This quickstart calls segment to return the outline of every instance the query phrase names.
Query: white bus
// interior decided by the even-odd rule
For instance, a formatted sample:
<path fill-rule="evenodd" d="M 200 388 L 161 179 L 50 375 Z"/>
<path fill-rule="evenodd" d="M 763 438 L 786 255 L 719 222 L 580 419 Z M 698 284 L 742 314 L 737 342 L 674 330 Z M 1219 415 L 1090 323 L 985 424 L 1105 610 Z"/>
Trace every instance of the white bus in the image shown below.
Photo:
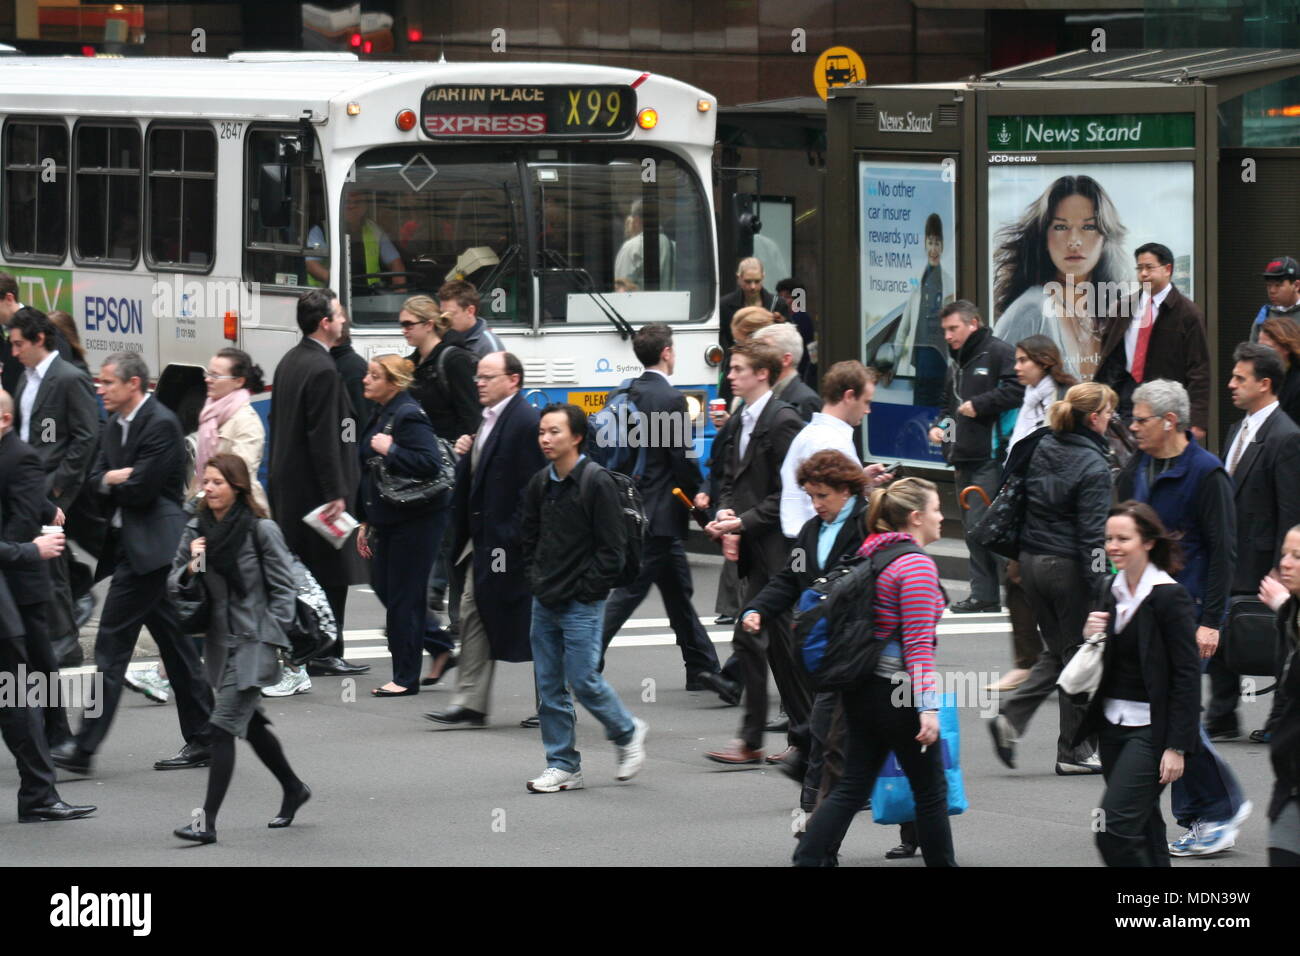
<path fill-rule="evenodd" d="M 409 295 L 435 292 L 448 278 L 467 278 L 481 290 L 480 316 L 525 365 L 525 389 L 530 402 L 571 401 L 594 410 L 610 388 L 641 373 L 628 332 L 651 320 L 673 325 L 678 363 L 673 381 L 687 392 L 701 435 L 713 433 L 704 410 L 718 383 L 717 281 L 711 181 L 716 101 L 679 81 L 632 70 L 572 64 L 376 62 L 336 53 L 244 53 L 223 60 L 7 57 L 0 73 L 0 267 L 17 277 L 23 304 L 72 314 L 94 372 L 105 355 L 120 350 L 140 351 L 156 378 L 157 392 L 192 430 L 203 395 L 202 373 L 211 354 L 232 343 L 248 351 L 272 379 L 278 359 L 299 340 L 295 303 L 303 291 L 326 282 L 338 291 L 352 320 L 353 346 L 364 356 L 407 349 L 396 325 L 400 305 Z"/>

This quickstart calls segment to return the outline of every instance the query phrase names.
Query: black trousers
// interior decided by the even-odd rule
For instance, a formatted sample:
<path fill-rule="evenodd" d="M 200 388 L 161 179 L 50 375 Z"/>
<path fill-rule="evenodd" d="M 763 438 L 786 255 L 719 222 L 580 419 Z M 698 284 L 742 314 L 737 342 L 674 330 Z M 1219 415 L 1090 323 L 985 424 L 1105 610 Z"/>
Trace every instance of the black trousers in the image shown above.
<path fill-rule="evenodd" d="M 141 575 L 134 574 L 119 547 L 118 561 L 102 611 L 95 646 L 95 662 L 103 681 L 101 714 L 96 718 L 83 717 L 77 737 L 78 748 L 93 754 L 100 748 L 110 726 L 124 690 L 124 677 L 142 626 L 147 626 L 159 649 L 175 698 L 181 733 L 186 742 L 200 742 L 212 707 L 212 692 L 204 675 L 194 641 L 182 633 L 174 604 L 168 597 L 166 588 L 169 565 Z"/>
<path fill-rule="evenodd" d="M 43 708 L 43 732 L 49 747 L 56 747 L 72 736 L 65 707 L 53 696 L 58 685 L 58 663 L 51 639 L 46 617 L 47 603 L 27 605 L 20 605 L 19 609 L 25 633 L 24 641 L 29 670 L 45 673 L 51 695 L 48 705 Z"/>
<path fill-rule="evenodd" d="M 1226 725 L 1230 727 L 1238 725 L 1237 709 L 1241 695 L 1241 677 L 1227 667 L 1218 654 L 1209 659 L 1206 670 L 1209 675 L 1211 688 L 1209 702 L 1206 708 L 1204 722 L 1212 729 L 1218 729 Z"/>
<path fill-rule="evenodd" d="M 348 592 L 348 585 L 340 585 L 330 586 L 320 585 L 323 591 L 334 615 L 337 629 L 337 639 L 319 656 L 323 658 L 334 657 L 342 658 L 344 654 L 344 621 Z"/>
<path fill-rule="evenodd" d="M 892 698 L 896 685 L 887 678 L 872 676 L 860 686 L 840 693 L 847 725 L 847 734 L 843 777 L 810 818 L 793 857 L 797 866 L 829 866 L 853 819 L 869 797 L 888 752 L 894 751 L 911 785 L 916 805 L 916 836 L 927 866 L 956 866 L 947 808 L 947 786 L 943 768 L 942 749 L 937 742 L 923 752 L 915 737 L 920 728 L 920 714 L 914 707 L 896 706 Z"/>
<path fill-rule="evenodd" d="M 1150 727 L 1121 727 L 1106 722 L 1099 736 L 1099 751 L 1106 787 L 1101 804 L 1101 815 L 1095 841 L 1106 865 L 1118 867 L 1171 867 L 1164 821 L 1160 809 L 1160 797 L 1165 785 L 1159 783 L 1159 766 L 1162 755 L 1153 744 Z"/>
<path fill-rule="evenodd" d="M 416 517 L 395 526 L 371 526 L 373 557 L 371 565 L 372 583 L 376 594 L 386 608 L 387 640 L 392 657 L 393 683 L 407 689 L 419 687 L 421 661 L 428 624 L 427 584 L 435 560 L 441 548 L 443 534 L 450 512 L 446 507 L 431 514 Z"/>
<path fill-rule="evenodd" d="M 650 536 L 645 539 L 639 577 L 630 585 L 613 591 L 607 601 L 603 623 L 601 671 L 604 665 L 604 652 L 623 625 L 644 600 L 652 586 L 658 587 L 689 678 L 698 673 L 716 672 L 720 669 L 716 652 L 693 607 L 693 585 L 691 573 L 682 541 L 674 536 Z"/>
<path fill-rule="evenodd" d="M 26 706 L 26 687 L 16 685 L 19 666 L 31 669 L 23 639 L 0 639 L 0 673 L 9 681 L 20 698 L 13 707 L 0 707 L 0 735 L 15 759 L 20 777 L 18 800 L 19 813 L 58 802 L 60 798 L 55 787 L 55 770 L 45 738 L 42 708 Z"/>

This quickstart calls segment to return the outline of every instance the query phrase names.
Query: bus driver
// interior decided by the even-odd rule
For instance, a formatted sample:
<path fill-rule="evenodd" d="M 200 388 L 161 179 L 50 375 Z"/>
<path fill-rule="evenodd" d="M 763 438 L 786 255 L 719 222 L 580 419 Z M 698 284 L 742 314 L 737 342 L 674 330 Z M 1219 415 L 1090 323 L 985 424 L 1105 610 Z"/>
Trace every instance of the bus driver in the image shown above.
<path fill-rule="evenodd" d="M 386 233 L 375 220 L 364 215 L 372 197 L 370 193 L 353 189 L 344 199 L 344 216 L 350 241 L 352 245 L 351 270 L 353 278 L 364 275 L 369 276 L 365 281 L 373 287 L 385 280 L 373 274 L 383 272 L 405 272 L 406 268 L 398 251 Z M 312 286 L 323 286 L 330 282 L 328 258 L 308 257 L 305 261 L 309 275 L 308 284 Z M 307 247 L 314 250 L 326 248 L 324 231 L 320 225 L 314 225 L 308 233 Z M 391 286 L 405 286 L 405 276 L 398 275 L 390 278 Z"/>

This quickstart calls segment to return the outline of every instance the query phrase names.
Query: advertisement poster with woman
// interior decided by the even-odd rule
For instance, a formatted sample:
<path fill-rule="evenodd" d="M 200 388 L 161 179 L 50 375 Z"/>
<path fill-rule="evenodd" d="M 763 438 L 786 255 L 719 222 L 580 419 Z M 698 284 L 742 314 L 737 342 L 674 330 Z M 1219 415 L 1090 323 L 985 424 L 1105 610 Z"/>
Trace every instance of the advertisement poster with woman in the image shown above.
<path fill-rule="evenodd" d="M 1111 163 L 990 166 L 988 173 L 989 280 L 994 335 L 1013 345 L 1030 335 L 1045 334 L 1060 347 L 1067 371 L 1081 380 L 1091 379 L 1099 364 L 1101 339 L 1109 322 L 1132 317 L 1138 291 L 1132 250 L 1149 241 L 1167 245 L 1175 255 L 1174 282 L 1190 295 L 1193 289 L 1193 164 L 1179 163 Z"/>
<path fill-rule="evenodd" d="M 881 370 L 871 417 L 865 424 L 868 457 L 917 460 L 943 465 L 937 448 L 929 444 L 926 432 L 941 402 L 948 353 L 939 324 L 939 311 L 956 297 L 955 198 L 951 162 L 860 162 L 860 185 L 861 299 L 863 314 L 864 362 Z"/>

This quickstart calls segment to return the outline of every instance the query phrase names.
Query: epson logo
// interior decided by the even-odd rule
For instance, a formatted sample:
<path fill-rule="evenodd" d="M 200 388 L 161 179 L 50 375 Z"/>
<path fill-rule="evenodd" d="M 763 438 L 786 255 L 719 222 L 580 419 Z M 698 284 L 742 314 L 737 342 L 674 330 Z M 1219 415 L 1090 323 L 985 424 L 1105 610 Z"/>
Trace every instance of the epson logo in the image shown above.
<path fill-rule="evenodd" d="M 933 114 L 918 115 L 909 111 L 905 114 L 891 114 L 881 108 L 878 113 L 878 131 L 882 132 L 905 133 L 931 133 L 933 124 Z"/>

